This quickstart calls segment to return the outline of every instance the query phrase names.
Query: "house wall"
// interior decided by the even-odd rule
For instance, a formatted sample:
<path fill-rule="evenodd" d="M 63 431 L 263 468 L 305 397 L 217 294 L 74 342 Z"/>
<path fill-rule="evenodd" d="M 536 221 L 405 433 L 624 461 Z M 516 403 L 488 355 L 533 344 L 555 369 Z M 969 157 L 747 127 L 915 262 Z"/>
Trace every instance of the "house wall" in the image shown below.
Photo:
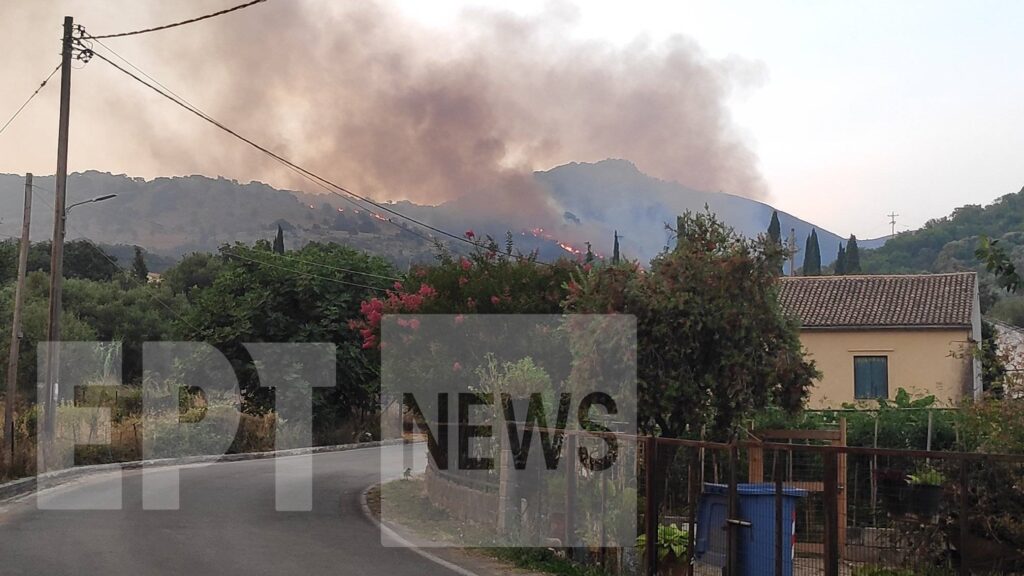
<path fill-rule="evenodd" d="M 814 360 L 823 377 L 812 388 L 808 400 L 808 408 L 839 408 L 843 403 L 854 402 L 854 356 L 888 356 L 888 391 L 891 399 L 902 387 L 914 396 L 933 394 L 943 403 L 954 404 L 966 395 L 972 397 L 975 386 L 974 363 L 969 353 L 972 330 L 966 327 L 961 329 L 821 330 L 806 329 L 801 331 L 800 338 L 810 358 Z"/>

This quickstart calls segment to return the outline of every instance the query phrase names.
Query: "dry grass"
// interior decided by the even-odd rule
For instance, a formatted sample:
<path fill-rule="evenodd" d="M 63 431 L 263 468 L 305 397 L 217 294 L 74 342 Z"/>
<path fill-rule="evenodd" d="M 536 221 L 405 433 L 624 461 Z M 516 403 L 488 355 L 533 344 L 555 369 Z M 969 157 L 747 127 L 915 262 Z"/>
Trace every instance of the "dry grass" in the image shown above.
<path fill-rule="evenodd" d="M 165 455 L 217 454 L 223 452 L 224 437 L 234 437 L 228 453 L 269 452 L 275 448 L 277 417 L 273 412 L 256 415 L 241 413 L 236 430 L 232 428 L 238 415 L 234 405 L 209 404 L 203 396 L 190 394 L 182 397 L 177 413 L 172 410 L 151 424 L 151 430 Z M 143 425 L 141 415 L 141 391 L 135 387 L 112 386 L 88 388 L 76 398 L 76 405 L 110 408 L 110 419 L 99 419 L 93 411 L 67 412 L 62 415 L 58 438 L 75 443 L 75 465 L 86 465 L 133 461 L 142 459 Z M 15 450 L 13 464 L 0 463 L 0 481 L 35 475 L 37 469 L 36 434 L 38 411 L 34 405 L 16 410 L 15 431 Z M 351 442 L 358 432 L 354 426 L 345 425 L 314 438 L 316 444 Z M 188 430 L 183 435 L 178 429 L 179 417 L 181 422 L 204 422 L 203 432 Z M 280 439 L 291 447 L 308 444 L 292 437 Z M 0 401 L 0 423 L 3 419 L 3 403 Z M 291 435 L 286 424 L 281 434 Z"/>

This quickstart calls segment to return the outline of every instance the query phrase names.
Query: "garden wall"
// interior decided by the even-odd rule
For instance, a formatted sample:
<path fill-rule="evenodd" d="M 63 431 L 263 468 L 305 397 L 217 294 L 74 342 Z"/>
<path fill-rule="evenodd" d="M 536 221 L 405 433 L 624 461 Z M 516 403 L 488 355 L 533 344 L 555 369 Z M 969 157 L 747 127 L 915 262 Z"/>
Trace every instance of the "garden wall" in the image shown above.
<path fill-rule="evenodd" d="M 444 509 L 454 518 L 483 525 L 497 526 L 498 518 L 498 495 L 497 491 L 491 492 L 467 486 L 456 481 L 442 471 L 437 470 L 432 463 L 426 467 L 425 482 L 428 497 L 433 504 Z"/>

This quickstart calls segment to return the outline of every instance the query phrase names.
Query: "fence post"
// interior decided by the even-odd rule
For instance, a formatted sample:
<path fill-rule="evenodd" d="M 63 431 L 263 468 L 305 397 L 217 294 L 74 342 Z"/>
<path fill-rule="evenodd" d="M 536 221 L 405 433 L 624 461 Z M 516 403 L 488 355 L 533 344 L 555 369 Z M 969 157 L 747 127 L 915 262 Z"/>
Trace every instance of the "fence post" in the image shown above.
<path fill-rule="evenodd" d="M 700 450 L 691 448 L 690 451 L 690 459 L 688 473 L 688 504 L 689 512 L 688 525 L 687 558 L 687 575 L 693 576 L 694 572 L 694 560 L 696 536 L 695 532 L 696 528 L 696 517 L 698 501 L 698 492 L 700 481 L 700 476 L 698 469 L 700 465 Z"/>
<path fill-rule="evenodd" d="M 838 543 L 837 552 L 840 559 L 846 559 L 847 531 L 848 520 L 847 516 L 848 510 L 848 455 L 842 451 L 837 458 L 837 479 L 838 483 L 837 506 L 837 516 L 838 528 L 837 533 Z M 839 426 L 840 437 L 838 441 L 839 446 L 847 447 L 847 417 L 840 417 Z"/>
<path fill-rule="evenodd" d="M 565 435 L 566 447 L 566 480 L 565 537 L 564 544 L 570 559 L 574 557 L 575 537 L 575 508 L 577 472 L 576 467 L 578 456 L 576 445 L 576 436 L 571 432 Z"/>
<path fill-rule="evenodd" d="M 658 491 L 656 486 L 657 446 L 656 437 L 648 435 L 645 439 L 645 507 L 644 519 L 645 523 L 645 537 L 646 575 L 651 576 L 657 576 L 657 549 L 658 513 Z"/>
<path fill-rule="evenodd" d="M 775 487 L 775 564 L 774 569 L 775 576 L 783 576 L 784 570 L 784 517 L 783 494 L 783 481 L 782 474 L 777 471 L 773 471 Z M 777 462 L 779 456 L 779 452 L 776 448 L 774 457 Z"/>
<path fill-rule="evenodd" d="M 738 523 L 739 517 L 737 472 L 738 458 L 738 447 L 734 438 L 730 443 L 729 452 L 728 503 L 728 518 L 726 523 L 727 531 L 727 558 L 726 575 L 731 576 L 739 575 L 738 552 L 739 552 Z"/>
<path fill-rule="evenodd" d="M 823 488 L 824 534 L 824 576 L 839 576 L 839 503 L 838 492 L 839 486 L 838 463 L 838 451 L 831 450 L 823 452 L 824 468 Z"/>
<path fill-rule="evenodd" d="M 969 531 L 969 507 L 968 488 L 969 484 L 968 473 L 968 464 L 966 459 L 961 459 L 960 464 L 960 481 L 959 540 L 958 545 L 960 557 L 959 575 L 966 576 L 970 573 L 969 569 L 966 544 Z"/>

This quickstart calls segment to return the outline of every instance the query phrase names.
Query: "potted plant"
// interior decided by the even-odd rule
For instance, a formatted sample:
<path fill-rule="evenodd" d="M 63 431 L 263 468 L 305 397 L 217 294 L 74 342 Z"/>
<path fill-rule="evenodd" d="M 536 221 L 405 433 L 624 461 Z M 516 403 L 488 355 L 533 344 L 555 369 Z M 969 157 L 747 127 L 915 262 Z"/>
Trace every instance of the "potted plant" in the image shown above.
<path fill-rule="evenodd" d="M 889 468 L 879 468 L 875 472 L 878 489 L 878 494 L 884 509 L 893 517 L 903 517 L 908 511 L 908 501 L 909 483 L 907 474 L 904 470 Z"/>
<path fill-rule="evenodd" d="M 907 477 L 909 487 L 908 498 L 910 507 L 909 511 L 920 517 L 930 517 L 935 515 L 938 511 L 941 501 L 943 490 L 942 486 L 946 480 L 943 474 L 931 466 L 924 466 L 915 473 Z"/>
<path fill-rule="evenodd" d="M 673 523 L 667 525 L 659 525 L 657 533 L 657 553 L 659 572 L 671 576 L 681 576 L 686 573 L 686 554 L 689 538 L 689 532 L 685 529 L 679 528 L 677 524 Z M 642 555 L 646 545 L 646 535 L 639 535 L 635 543 Z"/>

